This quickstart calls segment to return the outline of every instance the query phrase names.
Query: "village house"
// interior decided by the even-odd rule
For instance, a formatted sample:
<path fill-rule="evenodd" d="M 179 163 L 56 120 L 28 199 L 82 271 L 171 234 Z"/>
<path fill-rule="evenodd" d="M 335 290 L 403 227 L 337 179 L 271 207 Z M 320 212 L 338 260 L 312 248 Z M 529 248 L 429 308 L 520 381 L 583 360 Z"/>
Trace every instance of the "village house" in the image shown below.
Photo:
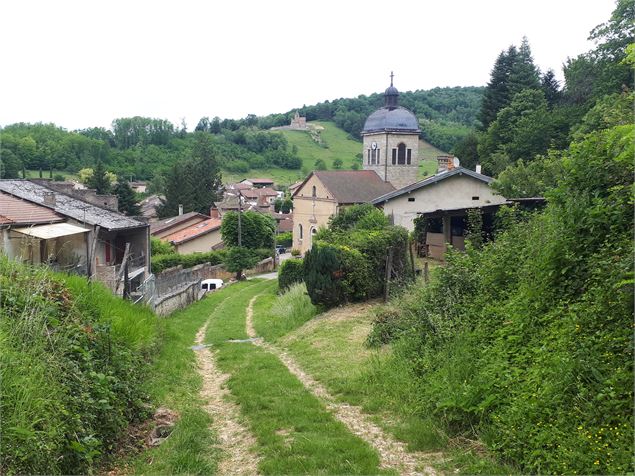
<path fill-rule="evenodd" d="M 188 254 L 198 252 L 206 252 L 224 247 L 220 231 L 222 222 L 219 212 L 217 208 L 212 208 L 209 216 L 194 212 L 187 213 L 176 217 L 167 218 L 151 225 L 151 235 L 172 244 L 178 254 Z"/>
<path fill-rule="evenodd" d="M 5 198 L 0 211 L 0 215 L 4 215 L 2 249 L 11 257 L 35 264 L 46 263 L 63 270 L 85 275 L 94 280 L 101 281 L 115 291 L 120 288 L 123 273 L 122 264 L 127 262 L 130 289 L 135 289 L 149 274 L 149 225 L 117 212 L 117 197 L 97 195 L 93 190 L 75 190 L 71 184 L 55 184 L 44 181 L 14 180 L 0 180 L 0 191 Z M 9 212 L 12 206 L 18 206 L 17 211 Z M 44 221 L 32 217 L 44 216 Z M 27 203 L 38 208 L 28 208 Z M 6 218 L 5 213 L 14 214 Z M 15 199 L 22 201 L 16 205 Z"/>
<path fill-rule="evenodd" d="M 247 178 L 238 183 L 249 186 L 247 188 L 257 188 L 272 187 L 274 186 L 274 182 L 272 179 L 264 178 Z"/>
<path fill-rule="evenodd" d="M 392 185 L 384 181 L 372 170 L 362 171 L 313 171 L 296 190 L 293 196 L 293 248 L 298 250 L 303 254 L 312 247 L 312 239 L 320 227 L 326 227 L 330 217 L 336 214 L 344 207 L 356 204 L 367 203 L 379 196 L 394 190 Z"/>

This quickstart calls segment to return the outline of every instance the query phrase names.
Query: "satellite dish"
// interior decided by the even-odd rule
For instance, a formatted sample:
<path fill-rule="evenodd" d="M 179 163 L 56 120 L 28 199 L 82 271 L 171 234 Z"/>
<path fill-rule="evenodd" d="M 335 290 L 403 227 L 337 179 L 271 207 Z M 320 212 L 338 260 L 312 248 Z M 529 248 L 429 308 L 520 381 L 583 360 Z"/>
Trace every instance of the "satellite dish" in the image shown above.
<path fill-rule="evenodd" d="M 460 161 L 458 157 L 454 157 L 453 160 L 453 164 L 455 168 L 458 168 L 460 165 Z"/>

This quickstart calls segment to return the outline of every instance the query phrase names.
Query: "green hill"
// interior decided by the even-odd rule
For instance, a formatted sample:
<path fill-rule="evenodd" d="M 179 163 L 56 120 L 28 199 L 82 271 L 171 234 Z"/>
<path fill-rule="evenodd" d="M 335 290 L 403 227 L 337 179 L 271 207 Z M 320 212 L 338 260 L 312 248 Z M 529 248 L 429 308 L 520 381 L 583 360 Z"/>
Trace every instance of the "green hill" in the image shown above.
<path fill-rule="evenodd" d="M 309 130 L 282 130 L 277 132 L 282 133 L 288 142 L 290 148 L 297 147 L 297 153 L 302 161 L 302 170 L 291 170 L 278 168 L 252 169 L 248 172 L 239 174 L 223 172 L 223 182 L 228 183 L 241 180 L 247 177 L 265 177 L 273 179 L 278 185 L 289 185 L 305 178 L 311 171 L 315 170 L 315 162 L 320 159 L 325 162 L 328 170 L 336 170 L 333 164 L 334 160 L 339 158 L 343 161 L 342 170 L 351 170 L 355 162 L 360 163 L 360 159 L 356 156 L 362 152 L 362 142 L 351 139 L 350 135 L 330 121 L 313 121 L 309 123 Z M 436 157 L 447 153 L 420 139 L 419 144 L 419 156 L 421 160 L 419 174 L 421 178 L 436 172 Z"/>

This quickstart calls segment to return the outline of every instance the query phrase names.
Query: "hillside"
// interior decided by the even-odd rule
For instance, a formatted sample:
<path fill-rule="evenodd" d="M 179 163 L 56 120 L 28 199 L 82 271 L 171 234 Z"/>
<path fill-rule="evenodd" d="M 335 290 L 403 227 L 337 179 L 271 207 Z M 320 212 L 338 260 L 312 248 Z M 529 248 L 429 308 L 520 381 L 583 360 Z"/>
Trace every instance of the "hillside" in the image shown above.
<path fill-rule="evenodd" d="M 339 157 L 343 162 L 342 170 L 350 170 L 356 162 L 361 165 L 359 155 L 363 151 L 361 142 L 351 139 L 349 134 L 330 121 L 314 121 L 309 123 L 309 131 L 295 130 L 286 130 L 276 131 L 284 136 L 288 143 L 289 150 L 295 148 L 302 163 L 301 170 L 294 170 L 277 168 L 251 169 L 247 172 L 241 173 L 234 173 L 223 170 L 223 182 L 228 183 L 241 180 L 246 177 L 252 177 L 261 176 L 271 178 L 279 185 L 289 185 L 305 178 L 307 174 L 315 169 L 315 162 L 320 159 L 325 162 L 328 170 L 334 170 L 333 161 Z M 436 156 L 447 154 L 424 140 L 420 139 L 419 144 L 419 156 L 422 161 L 420 165 L 420 178 L 432 174 L 436 171 Z"/>

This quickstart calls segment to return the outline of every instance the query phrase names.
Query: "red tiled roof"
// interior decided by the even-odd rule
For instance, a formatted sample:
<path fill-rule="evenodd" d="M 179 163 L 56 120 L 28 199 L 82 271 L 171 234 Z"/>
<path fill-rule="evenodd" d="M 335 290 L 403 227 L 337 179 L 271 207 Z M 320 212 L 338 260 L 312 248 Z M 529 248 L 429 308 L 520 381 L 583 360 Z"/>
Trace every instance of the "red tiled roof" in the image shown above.
<path fill-rule="evenodd" d="M 244 197 L 252 199 L 257 198 L 263 196 L 277 196 L 277 192 L 269 187 L 264 187 L 264 188 L 244 190 L 241 191 L 241 193 Z"/>
<path fill-rule="evenodd" d="M 191 240 L 197 237 L 204 235 L 220 228 L 222 220 L 217 218 L 212 218 L 207 220 L 203 221 L 162 238 L 163 240 L 171 242 L 175 244 L 180 244 Z"/>
<path fill-rule="evenodd" d="M 12 196 L 4 193 L 0 193 L 0 224 L 37 224 L 59 222 L 64 221 L 63 217 L 59 215 L 50 209 Z"/>
<path fill-rule="evenodd" d="M 290 218 L 288 219 L 284 219 L 279 221 L 278 226 L 278 232 L 282 233 L 283 232 L 293 231 L 293 220 L 294 219 Z"/>

